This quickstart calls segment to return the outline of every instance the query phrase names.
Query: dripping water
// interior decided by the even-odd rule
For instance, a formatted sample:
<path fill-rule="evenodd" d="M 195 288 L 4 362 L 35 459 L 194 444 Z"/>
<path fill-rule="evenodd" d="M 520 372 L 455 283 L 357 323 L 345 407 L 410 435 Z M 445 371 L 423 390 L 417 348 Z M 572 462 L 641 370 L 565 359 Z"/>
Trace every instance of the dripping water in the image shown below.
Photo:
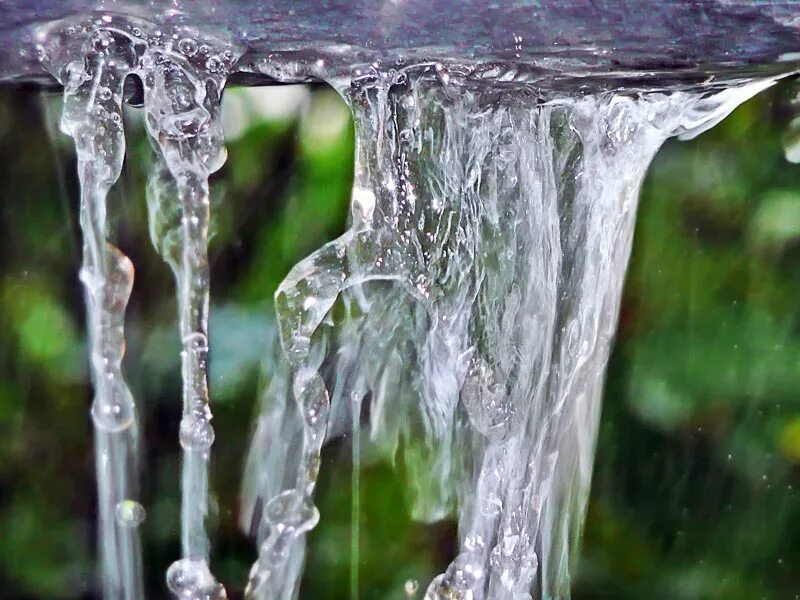
<path fill-rule="evenodd" d="M 208 326 L 209 280 L 207 249 L 209 216 L 209 175 L 221 167 L 226 157 L 219 119 L 221 93 L 237 53 L 232 45 L 178 26 L 163 30 L 144 20 L 105 14 L 83 20 L 53 24 L 40 33 L 39 53 L 42 63 L 65 85 L 62 130 L 75 140 L 81 189 L 81 223 L 84 239 L 84 259 L 80 277 L 86 290 L 91 361 L 96 395 L 91 412 L 95 425 L 103 588 L 105 598 L 142 599 L 141 564 L 137 528 L 144 518 L 144 507 L 135 500 L 137 426 L 134 402 L 120 370 L 125 345 L 123 327 L 126 307 L 133 283 L 133 266 L 128 258 L 106 240 L 106 195 L 120 175 L 125 149 L 122 115 L 123 92 L 129 75 L 139 79 L 143 87 L 147 129 L 156 153 L 147 192 L 152 241 L 174 272 L 178 298 L 184 407 L 178 435 L 183 450 L 181 527 L 182 557 L 171 565 L 167 573 L 167 585 L 178 598 L 225 599 L 225 588 L 211 575 L 206 521 L 209 507 L 208 460 L 214 436 L 209 405 L 208 376 Z"/>
<path fill-rule="evenodd" d="M 292 598 L 297 592 L 302 561 L 305 533 L 319 518 L 312 499 L 322 440 L 351 432 L 356 470 L 361 403 L 369 404 L 369 441 L 392 458 L 402 445 L 415 518 L 431 522 L 454 514 L 459 520 L 459 549 L 454 562 L 426 589 L 427 600 L 522 600 L 533 597 L 566 598 L 590 482 L 603 373 L 615 329 L 622 285 L 631 243 L 638 192 L 650 160 L 668 136 L 690 137 L 713 125 L 768 82 L 711 93 L 601 94 L 540 100 L 527 89 L 472 84 L 441 64 L 396 69 L 363 68 L 337 87 L 355 114 L 357 145 L 350 229 L 294 267 L 276 292 L 275 301 L 285 359 L 268 388 L 247 467 L 243 523 L 258 532 L 260 552 L 249 577 L 248 598 Z M 302 443 L 297 453 L 290 450 L 299 430 Z M 352 565 L 351 594 L 357 584 L 357 565 Z M 260 520 L 255 507 L 264 501 L 268 506 Z"/>
<path fill-rule="evenodd" d="M 431 63 L 393 68 L 375 65 L 329 76 L 353 111 L 358 138 L 349 230 L 294 267 L 274 295 L 281 345 L 272 358 L 272 375 L 249 454 L 243 491 L 242 523 L 257 536 L 257 558 L 250 571 L 245 596 L 254 599 L 296 598 L 305 556 L 305 536 L 321 519 L 313 499 L 325 440 L 348 433 L 352 438 L 351 598 L 359 598 L 360 473 L 362 441 L 391 459 L 402 449 L 416 519 L 429 522 L 455 516 L 459 522 L 458 550 L 452 563 L 431 582 L 406 581 L 404 595 L 432 600 L 518 600 L 567 597 L 590 484 L 603 375 L 614 333 L 640 187 L 650 160 L 668 136 L 691 137 L 711 126 L 770 81 L 709 91 L 539 95 L 535 89 L 507 81 L 471 78 L 467 67 Z M 208 462 L 213 439 L 208 381 L 209 268 L 208 264 L 209 176 L 223 165 L 225 152 L 219 119 L 221 93 L 238 51 L 220 39 L 177 26 L 170 29 L 139 19 L 104 16 L 54 25 L 42 33 L 41 61 L 65 85 L 62 130 L 73 138 L 78 158 L 84 250 L 80 276 L 85 288 L 95 398 L 91 410 L 95 428 L 103 591 L 106 598 L 144 598 L 138 530 L 146 511 L 137 499 L 137 408 L 122 374 L 125 310 L 133 284 L 133 264 L 108 240 L 106 196 L 118 178 L 126 148 L 121 115 L 127 77 L 140 79 L 146 126 L 155 152 L 146 195 L 153 244 L 175 274 L 183 383 L 179 441 L 183 450 L 181 524 L 182 556 L 169 567 L 166 583 L 177 598 L 222 599 L 227 594 L 210 570 Z"/>

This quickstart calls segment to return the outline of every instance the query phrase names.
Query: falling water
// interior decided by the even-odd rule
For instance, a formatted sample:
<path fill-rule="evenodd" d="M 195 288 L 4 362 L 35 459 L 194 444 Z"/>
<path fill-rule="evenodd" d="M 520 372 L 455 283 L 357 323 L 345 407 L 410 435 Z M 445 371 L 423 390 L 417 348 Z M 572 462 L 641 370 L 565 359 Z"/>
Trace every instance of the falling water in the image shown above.
<path fill-rule="evenodd" d="M 100 516 L 99 533 L 104 595 L 110 598 L 134 599 L 142 596 L 141 569 L 138 558 L 138 535 L 136 528 L 143 517 L 143 509 L 137 501 L 136 461 L 137 429 L 134 400 L 121 372 L 121 362 L 125 351 L 124 316 L 133 283 L 133 265 L 129 259 L 106 239 L 107 219 L 106 194 L 120 175 L 125 147 L 121 107 L 125 68 L 131 68 L 131 57 L 124 54 L 118 38 L 99 29 L 85 41 L 85 59 L 65 61 L 59 73 L 65 89 L 62 130 L 74 139 L 78 160 L 78 170 L 81 187 L 81 225 L 84 240 L 83 261 L 80 277 L 85 289 L 90 346 L 90 361 L 95 390 L 91 412 L 95 427 L 96 463 Z"/>
<path fill-rule="evenodd" d="M 638 191 L 650 160 L 667 136 L 699 134 L 767 83 L 712 94 L 662 93 L 627 95 L 602 94 L 543 99 L 530 89 L 475 81 L 467 69 L 423 65 L 399 69 L 359 68 L 348 83 L 338 87 L 354 112 L 357 139 L 356 168 L 349 230 L 294 267 L 274 297 L 287 367 L 273 374 L 252 446 L 244 492 L 244 524 L 259 533 L 260 549 L 247 592 L 249 598 L 291 598 L 296 591 L 304 549 L 303 534 L 318 522 L 313 493 L 323 439 L 351 431 L 357 441 L 362 402 L 368 404 L 370 440 L 392 458 L 401 445 L 414 500 L 413 517 L 427 522 L 458 515 L 460 548 L 456 559 L 429 587 L 425 598 L 513 600 L 569 597 L 570 566 L 581 530 L 591 474 L 603 372 L 615 328 L 623 279 L 631 244 Z"/>
<path fill-rule="evenodd" d="M 148 203 L 153 243 L 174 271 L 178 297 L 183 385 L 183 413 L 179 436 L 184 455 L 182 471 L 182 557 L 168 568 L 167 585 L 178 598 L 226 598 L 224 587 L 215 580 L 209 569 L 209 545 L 205 525 L 209 504 L 208 465 L 210 448 L 214 440 L 207 381 L 209 280 L 207 250 L 209 218 L 209 175 L 224 164 L 225 152 L 219 116 L 220 100 L 227 73 L 237 57 L 233 46 L 178 26 L 163 31 L 147 21 L 105 14 L 82 22 L 57 23 L 41 34 L 40 55 L 43 63 L 63 82 L 65 90 L 62 129 L 74 138 L 78 155 L 81 190 L 81 223 L 84 234 L 84 264 L 80 274 L 87 292 L 88 318 L 96 398 L 91 411 L 96 427 L 101 541 L 105 598 L 143 598 L 136 527 L 144 519 L 144 508 L 134 500 L 135 477 L 136 420 L 134 402 L 119 368 L 124 350 L 124 313 L 133 283 L 133 265 L 118 249 L 106 242 L 106 194 L 119 176 L 124 155 L 122 105 L 127 77 L 138 77 L 143 87 L 147 129 L 157 153 L 148 187 Z"/>
<path fill-rule="evenodd" d="M 590 483 L 603 374 L 614 333 L 640 187 L 650 160 L 667 137 L 698 135 L 770 82 L 694 91 L 548 94 L 495 67 L 435 63 L 391 68 L 379 64 L 328 77 L 352 108 L 358 137 L 350 229 L 295 266 L 274 295 L 282 349 L 276 353 L 246 467 L 241 520 L 258 538 L 258 557 L 251 570 L 245 596 L 255 599 L 289 599 L 297 595 L 304 559 L 306 534 L 320 519 L 313 499 L 324 441 L 347 432 L 354 439 L 354 510 L 357 514 L 361 422 L 368 424 L 369 442 L 391 459 L 402 451 L 416 519 L 429 522 L 457 515 L 460 541 L 456 559 L 427 586 L 427 600 L 514 600 L 567 597 Z M 142 87 L 146 127 L 155 151 L 147 192 L 152 242 L 176 275 L 183 384 L 182 449 L 182 557 L 168 569 L 167 584 L 177 598 L 225 599 L 225 589 L 210 572 L 208 460 L 213 439 L 207 374 L 209 289 L 209 178 L 226 160 L 219 118 L 221 93 L 239 52 L 223 40 L 179 26 L 157 26 L 145 20 L 106 15 L 49 26 L 41 35 L 41 62 L 65 85 L 62 129 L 74 139 L 78 159 L 84 251 L 81 278 L 86 291 L 92 369 L 103 584 L 105 598 L 144 598 L 137 527 L 145 517 L 137 498 L 137 424 L 135 403 L 122 375 L 124 313 L 133 283 L 133 265 L 108 239 L 106 196 L 119 176 L 125 151 L 122 105 L 135 77 Z M 298 74 L 296 66 L 274 62 L 263 69 Z M 352 571 L 352 596 L 358 597 L 358 572 Z M 408 581 L 406 594 L 416 594 L 417 582 Z"/>

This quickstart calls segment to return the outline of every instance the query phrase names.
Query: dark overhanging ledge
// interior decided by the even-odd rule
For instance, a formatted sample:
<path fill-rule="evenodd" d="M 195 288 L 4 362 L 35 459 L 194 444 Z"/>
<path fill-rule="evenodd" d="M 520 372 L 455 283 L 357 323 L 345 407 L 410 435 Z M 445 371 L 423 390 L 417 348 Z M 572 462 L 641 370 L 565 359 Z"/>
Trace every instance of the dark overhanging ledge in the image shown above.
<path fill-rule="evenodd" d="M 246 49 L 231 83 L 249 85 L 277 82 L 258 64 L 288 56 L 310 62 L 324 58 L 328 67 L 344 69 L 355 63 L 451 60 L 498 64 L 559 75 L 560 79 L 595 77 L 613 87 L 615 81 L 629 81 L 629 74 L 696 83 L 711 75 L 730 78 L 762 72 L 791 71 L 800 61 L 800 0 L 228 0 L 224 2 L 187 0 L 110 0 L 102 2 L 83 0 L 5 0 L 0 11 L 0 82 L 53 86 L 57 84 L 37 63 L 35 48 L 35 29 L 51 21 L 101 11 L 136 14 L 149 18 L 204 29 L 223 30 Z"/>

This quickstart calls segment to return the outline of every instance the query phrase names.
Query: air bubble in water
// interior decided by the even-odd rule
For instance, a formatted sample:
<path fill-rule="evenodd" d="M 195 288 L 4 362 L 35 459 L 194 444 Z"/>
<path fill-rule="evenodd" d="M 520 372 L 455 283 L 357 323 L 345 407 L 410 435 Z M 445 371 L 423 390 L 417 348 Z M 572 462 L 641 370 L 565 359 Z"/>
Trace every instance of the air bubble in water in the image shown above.
<path fill-rule="evenodd" d="M 131 427 L 134 422 L 134 411 L 131 403 L 122 401 L 118 402 L 107 403 L 96 400 L 92 403 L 91 415 L 96 426 L 100 430 L 113 433 L 123 431 Z"/>
<path fill-rule="evenodd" d="M 266 507 L 266 516 L 269 522 L 278 529 L 290 529 L 296 534 L 302 533 L 315 527 L 319 520 L 319 513 L 316 507 L 295 490 L 288 490 L 273 498 Z"/>
<path fill-rule="evenodd" d="M 207 418 L 189 414 L 182 417 L 180 424 L 179 439 L 182 447 L 188 450 L 206 450 L 212 446 L 215 438 L 214 430 Z"/>
<path fill-rule="evenodd" d="M 207 59 L 206 63 L 206 67 L 210 72 L 214 73 L 218 73 L 224 70 L 224 64 L 222 60 L 217 56 L 212 56 Z"/>
<path fill-rule="evenodd" d="M 188 600 L 226 600 L 227 596 L 223 587 L 217 583 L 210 571 L 206 561 L 198 558 L 184 558 L 172 563 L 167 571 L 166 578 L 168 589 L 178 598 Z"/>
<path fill-rule="evenodd" d="M 178 48 L 180 52 L 186 56 L 191 57 L 197 53 L 198 49 L 198 45 L 195 39 L 189 38 L 182 38 L 178 43 Z"/>

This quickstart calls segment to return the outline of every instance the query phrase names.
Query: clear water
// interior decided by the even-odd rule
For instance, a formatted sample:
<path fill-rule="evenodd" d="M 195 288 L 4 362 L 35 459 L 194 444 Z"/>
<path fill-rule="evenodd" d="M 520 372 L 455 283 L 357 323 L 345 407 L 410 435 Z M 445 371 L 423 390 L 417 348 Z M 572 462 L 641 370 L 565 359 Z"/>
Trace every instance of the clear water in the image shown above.
<path fill-rule="evenodd" d="M 460 550 L 449 568 L 431 582 L 407 582 L 406 595 L 438 599 L 567 598 L 591 477 L 603 374 L 613 336 L 635 219 L 638 191 L 650 160 L 668 136 L 696 136 L 771 81 L 705 91 L 540 95 L 535 88 L 498 76 L 476 78 L 457 65 L 436 63 L 397 67 L 374 65 L 329 77 L 353 110 L 358 141 L 349 231 L 296 265 L 275 294 L 283 356 L 264 400 L 247 463 L 241 521 L 257 535 L 258 557 L 249 575 L 247 598 L 295 598 L 303 568 L 305 535 L 320 520 L 313 497 L 324 441 L 346 433 L 393 458 L 402 447 L 417 520 L 433 521 L 457 514 Z M 213 438 L 207 374 L 209 285 L 208 268 L 209 175 L 220 168 L 226 156 L 219 121 L 221 92 L 238 51 L 223 41 L 179 28 L 162 32 L 144 21 L 107 16 L 52 27 L 41 35 L 41 60 L 66 86 L 62 129 L 75 139 L 82 188 L 83 269 L 96 396 L 92 411 L 95 424 L 104 592 L 108 598 L 142 598 L 141 561 L 136 530 L 146 510 L 137 502 L 137 430 L 135 405 L 119 368 L 124 351 L 124 314 L 133 279 L 133 264 L 107 241 L 105 197 L 119 176 L 125 149 L 121 113 L 128 75 L 141 80 L 147 128 L 155 150 L 148 197 L 152 241 L 176 275 L 183 385 L 182 557 L 167 572 L 167 586 L 180 598 L 225 598 L 225 588 L 212 576 L 205 522 L 209 508 L 208 460 Z"/>
<path fill-rule="evenodd" d="M 209 174 L 220 168 L 226 158 L 219 118 L 221 91 L 235 55 L 231 46 L 181 30 L 162 32 L 144 22 L 105 16 L 43 32 L 42 60 L 65 85 L 62 130 L 74 138 L 78 157 L 82 192 L 81 217 L 85 249 L 81 276 L 86 288 L 94 379 L 97 395 L 92 411 L 98 440 L 96 454 L 101 509 L 100 518 L 104 589 L 107 597 L 141 598 L 142 594 L 135 535 L 136 517 L 114 521 L 113 515 L 138 514 L 141 508 L 129 509 L 136 471 L 126 462 L 136 449 L 135 405 L 119 368 L 124 349 L 123 318 L 133 279 L 133 264 L 106 240 L 106 194 L 119 176 L 124 154 L 122 106 L 126 77 L 137 76 L 143 86 L 147 128 L 157 152 L 148 186 L 148 203 L 152 241 L 174 272 L 178 297 L 183 387 L 183 415 L 180 426 L 180 443 L 183 449 L 181 530 L 183 557 L 171 565 L 167 574 L 168 587 L 178 597 L 225 598 L 225 591 L 209 571 L 209 546 L 205 525 L 209 502 L 208 469 L 209 452 L 214 439 L 207 377 L 209 284 L 207 251 L 209 218 Z"/>

